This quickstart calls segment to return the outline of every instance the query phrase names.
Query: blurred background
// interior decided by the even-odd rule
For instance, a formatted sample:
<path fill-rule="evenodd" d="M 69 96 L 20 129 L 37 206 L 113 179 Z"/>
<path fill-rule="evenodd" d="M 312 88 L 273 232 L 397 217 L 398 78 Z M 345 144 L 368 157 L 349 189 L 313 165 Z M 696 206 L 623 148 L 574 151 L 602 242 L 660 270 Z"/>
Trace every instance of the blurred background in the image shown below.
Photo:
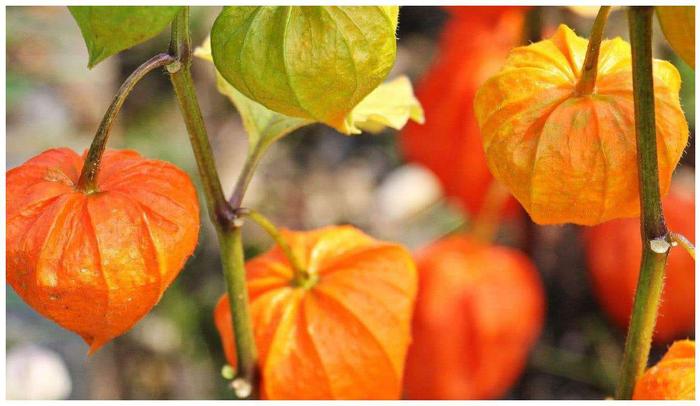
<path fill-rule="evenodd" d="M 65 399 L 225 399 L 233 397 L 220 371 L 225 362 L 211 314 L 220 295 L 225 291 L 214 231 L 205 216 L 196 253 L 156 307 L 132 330 L 89 357 L 83 340 L 34 312 L 7 286 L 7 392 L 9 398 Z M 282 227 L 306 229 L 332 224 L 352 223 L 377 238 L 398 241 L 415 250 L 455 231 L 468 230 L 474 214 L 449 192 L 449 186 L 419 159 L 408 160 L 399 134 L 390 130 L 378 135 L 344 136 L 318 124 L 301 129 L 273 146 L 261 165 L 243 204 L 258 209 Z M 87 70 L 87 52 L 77 26 L 65 7 L 7 7 L 7 170 L 50 147 L 67 146 L 80 152 L 86 149 L 117 87 L 130 72 L 149 57 L 168 48 L 168 32 Z M 497 230 L 494 242 L 522 250 L 535 262 L 546 293 L 546 318 L 541 332 L 516 383 L 503 390 L 503 399 L 603 399 L 612 393 L 625 335 L 594 294 L 580 226 L 535 226 L 517 206 Z M 196 184 L 198 179 L 189 141 L 165 73 L 153 73 L 137 86 L 116 122 L 109 147 L 135 149 L 145 156 L 171 161 L 189 172 Z M 225 97 L 216 92 L 213 66 L 195 59 L 192 71 L 225 191 L 231 191 L 246 152 L 246 138 L 240 118 Z M 422 78 L 439 57 L 444 25 L 450 20 L 450 12 L 438 7 L 401 7 L 398 56 L 392 76 L 406 73 L 419 88 Z M 580 36 L 588 33 L 597 8 L 547 7 L 524 10 L 521 44 L 550 35 L 560 22 L 570 25 Z M 692 198 L 694 165 L 694 72 L 671 52 L 655 22 L 655 57 L 670 60 L 683 75 L 682 102 L 691 130 L 690 143 L 676 176 Z M 204 40 L 220 8 L 195 6 L 192 10 L 193 39 L 198 45 Z M 272 242 L 255 226 L 245 227 L 244 234 L 248 258 L 266 250 Z M 612 11 L 605 35 L 628 37 L 624 11 Z M 667 346 L 659 342 L 651 356 L 656 361 Z M 676 335 L 694 338 L 693 328 Z"/>

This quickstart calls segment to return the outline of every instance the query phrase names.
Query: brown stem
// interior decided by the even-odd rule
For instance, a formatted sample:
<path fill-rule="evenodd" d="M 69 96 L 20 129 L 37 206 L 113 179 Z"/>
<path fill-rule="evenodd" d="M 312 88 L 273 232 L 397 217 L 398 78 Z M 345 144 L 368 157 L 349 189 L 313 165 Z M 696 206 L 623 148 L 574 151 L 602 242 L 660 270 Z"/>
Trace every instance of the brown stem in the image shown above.
<path fill-rule="evenodd" d="M 105 150 L 112 126 L 126 99 L 138 82 L 150 72 L 156 69 L 170 64 L 176 61 L 174 57 L 164 52 L 153 57 L 138 67 L 123 83 L 118 90 L 111 104 L 105 114 L 96 133 L 89 150 L 77 184 L 77 189 L 86 193 L 98 192 L 96 182 L 102 157 Z"/>

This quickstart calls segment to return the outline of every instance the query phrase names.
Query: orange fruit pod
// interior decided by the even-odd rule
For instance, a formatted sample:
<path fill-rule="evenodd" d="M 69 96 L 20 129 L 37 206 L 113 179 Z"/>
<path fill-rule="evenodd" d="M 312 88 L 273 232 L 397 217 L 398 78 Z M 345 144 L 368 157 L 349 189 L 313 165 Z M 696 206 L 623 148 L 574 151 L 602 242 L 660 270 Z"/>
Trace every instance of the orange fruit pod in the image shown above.
<path fill-rule="evenodd" d="M 579 37 L 568 27 L 561 25 L 551 38 L 523 47 L 513 49 L 500 72 L 485 82 L 475 97 L 475 111 L 481 132 L 488 165 L 494 177 L 506 185 L 537 224 L 574 223 L 584 225 L 595 225 L 612 219 L 637 216 L 639 212 L 639 201 L 630 46 L 620 38 L 602 41 L 596 81 L 592 94 L 578 94 L 576 90 L 588 44 L 587 40 Z M 667 193 L 672 173 L 688 141 L 688 126 L 679 102 L 680 76 L 676 68 L 666 61 L 653 60 L 660 190 L 663 196 Z"/>
<path fill-rule="evenodd" d="M 399 245 L 378 241 L 349 226 L 323 228 L 309 232 L 281 231 L 302 266 L 316 281 L 304 286 L 294 286 L 292 267 L 278 246 L 246 263 L 246 270 L 253 328 L 261 372 L 261 398 L 269 399 L 399 399 L 406 351 L 410 341 L 410 323 L 417 286 L 416 270 L 409 252 Z M 235 345 L 228 298 L 225 294 L 219 301 L 214 312 L 215 321 L 228 362 L 236 366 Z"/>
<path fill-rule="evenodd" d="M 638 279 L 642 250 L 640 238 L 640 224 L 638 219 L 618 219 L 584 230 L 584 240 L 590 278 L 599 303 L 615 324 L 625 330 L 628 326 Z M 677 247 L 671 250 L 666 267 L 666 277 L 654 337 L 655 342 L 667 342 L 693 332 L 695 324 L 695 266 L 693 258 L 681 248 Z M 694 241 L 695 229 L 695 212 L 693 183 L 686 188 L 675 182 L 669 194 L 663 201 L 664 215 L 670 229 L 681 234 Z"/>
<path fill-rule="evenodd" d="M 482 243 L 468 236 L 454 236 L 434 243 L 420 251 L 415 256 L 419 274 L 419 288 L 413 322 L 413 339 L 406 362 L 405 393 L 408 399 L 470 400 L 475 399 L 491 399 L 503 396 L 515 382 L 523 371 L 529 351 L 542 330 L 545 304 L 543 289 L 535 267 L 527 257 L 514 249 Z"/>
<path fill-rule="evenodd" d="M 693 340 L 683 340 L 674 342 L 660 361 L 654 366 L 648 369 L 636 383 L 633 395 L 633 400 L 695 400 L 695 345 Z"/>
<path fill-rule="evenodd" d="M 196 246 L 199 228 L 199 209 L 196 192 L 187 174 L 170 163 L 146 159 L 133 151 L 105 151 L 97 181 L 98 192 L 87 194 L 75 188 L 85 159 L 67 147 L 48 150 L 6 173 L 6 233 L 7 281 L 22 299 L 39 313 L 81 336 L 94 352 L 107 342 L 128 330 L 154 306 L 179 272 Z"/>
<path fill-rule="evenodd" d="M 473 215 L 480 211 L 493 179 L 487 167 L 477 123 L 473 111 L 474 96 L 479 86 L 497 71 L 505 60 L 509 50 L 521 42 L 524 20 L 524 7 L 448 7 L 454 16 L 448 20 L 442 33 L 436 60 L 420 81 L 416 94 L 425 112 L 426 122 L 422 125 L 410 121 L 400 135 L 400 147 L 406 159 L 426 166 L 438 177 L 447 196 L 454 199 L 465 211 Z M 514 215 L 517 211 L 517 203 L 511 197 L 503 214 Z"/>

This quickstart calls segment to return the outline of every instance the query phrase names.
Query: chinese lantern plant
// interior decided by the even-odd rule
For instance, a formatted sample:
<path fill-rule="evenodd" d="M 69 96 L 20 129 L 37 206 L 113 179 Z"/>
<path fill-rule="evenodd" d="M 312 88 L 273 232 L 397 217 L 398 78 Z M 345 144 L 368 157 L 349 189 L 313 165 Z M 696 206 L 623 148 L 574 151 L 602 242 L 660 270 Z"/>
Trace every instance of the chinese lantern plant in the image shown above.
<path fill-rule="evenodd" d="M 7 226 L 6 231 L 7 281 L 28 304 L 40 313 L 81 336 L 93 352 L 110 340 L 128 330 L 154 306 L 177 275 L 196 245 L 199 228 L 199 208 L 195 189 L 185 173 L 170 163 L 146 159 L 132 151 L 106 151 L 98 177 L 91 186 L 79 182 L 85 159 L 66 147 L 46 151 L 6 173 Z"/>
<path fill-rule="evenodd" d="M 690 340 L 675 341 L 660 361 L 646 371 L 636 383 L 633 396 L 634 400 L 695 400 L 695 342 Z"/>
<path fill-rule="evenodd" d="M 423 106 L 427 119 L 426 124 L 409 123 L 400 135 L 401 148 L 406 159 L 420 163 L 433 171 L 440 180 L 447 196 L 453 198 L 471 215 L 478 213 L 487 202 L 493 179 L 488 169 L 481 145 L 479 130 L 473 111 L 474 96 L 478 88 L 484 81 L 497 72 L 512 47 L 520 43 L 523 31 L 525 8 L 519 7 L 450 7 L 451 15 L 442 32 L 436 61 L 421 80 L 416 93 Z M 517 212 L 517 204 L 509 197 L 505 214 L 512 215 Z"/>
<path fill-rule="evenodd" d="M 675 52 L 690 66 L 694 69 L 695 61 L 695 6 L 659 6 L 655 8 L 661 28 L 667 40 Z"/>
<path fill-rule="evenodd" d="M 422 111 L 405 76 L 382 84 L 395 60 L 398 6 L 343 7 L 224 7 L 211 30 L 211 37 L 196 55 L 215 63 L 218 89 L 233 102 L 244 122 L 249 138 L 249 155 L 232 194 L 227 199 L 222 189 L 191 75 L 193 48 L 189 33 L 189 7 L 88 7 L 70 7 L 88 48 L 90 68 L 110 56 L 155 36 L 170 23 L 172 39 L 167 53 L 158 54 L 137 68 L 119 89 L 100 126 L 88 152 L 83 158 L 64 148 L 45 152 L 7 173 L 8 232 L 7 237 L 8 281 L 34 309 L 81 335 L 94 350 L 130 328 L 156 303 L 194 249 L 199 229 L 196 194 L 187 176 L 169 163 L 144 159 L 132 151 L 105 151 L 110 129 L 129 92 L 149 72 L 164 67 L 168 73 L 189 135 L 203 185 L 208 214 L 217 231 L 228 295 L 232 300 L 217 312 L 226 314 L 227 320 L 217 319 L 217 324 L 230 326 L 226 350 L 236 368 L 232 386 L 238 399 L 258 396 L 259 359 L 263 359 L 263 395 L 268 398 L 398 398 L 405 353 L 410 337 L 409 322 L 415 294 L 415 270 L 409 255 L 398 245 L 378 242 L 352 228 L 329 228 L 307 233 L 280 232 L 259 213 L 240 206 L 260 158 L 271 144 L 299 127 L 317 122 L 325 123 L 346 134 L 403 127 L 408 120 L 423 121 Z M 246 281 L 241 226 L 249 217 L 274 237 L 278 248 L 250 263 L 254 270 Z M 315 349 L 302 337 L 302 351 L 289 354 L 286 346 L 268 335 L 298 337 L 304 322 L 314 326 Z M 296 373 L 302 370 L 315 376 L 325 370 L 326 387 L 299 383 Z M 276 327 L 267 316 L 299 315 L 302 307 L 305 316 Z M 345 351 L 351 347 L 358 360 L 347 361 Z M 286 298 L 286 304 L 268 300 L 270 295 Z M 254 319 L 250 316 L 249 291 L 253 300 Z"/>
<path fill-rule="evenodd" d="M 375 240 L 352 227 L 329 227 L 308 232 L 282 231 L 291 251 L 298 260 L 295 266 L 278 246 L 245 264 L 255 338 L 260 355 L 262 397 L 270 399 L 399 399 L 404 361 L 410 338 L 410 323 L 417 282 L 415 267 L 409 253 L 400 246 Z M 236 366 L 235 344 L 228 299 L 224 294 L 216 307 L 214 315 L 228 361 Z"/>
<path fill-rule="evenodd" d="M 653 7 L 644 6 L 628 8 L 630 45 L 619 39 L 603 41 L 603 31 L 611 6 L 600 7 L 588 41 L 575 35 L 568 27 L 561 25 L 552 38 L 512 50 L 500 72 L 486 81 L 476 93 L 475 110 L 489 167 L 494 177 L 506 185 L 537 224 L 571 223 L 590 225 L 641 214 L 642 258 L 616 397 L 630 400 L 636 382 L 645 369 L 663 287 L 665 263 L 672 243 L 679 243 L 694 253 L 691 243 L 679 234 L 669 232 L 662 213 L 661 199 L 668 191 L 672 174 L 687 143 L 688 127 L 679 102 L 680 76 L 671 63 L 652 59 L 652 27 Z"/>
<path fill-rule="evenodd" d="M 487 243 L 468 235 L 456 235 L 436 242 L 416 253 L 416 264 L 419 271 L 419 288 L 413 322 L 413 338 L 406 363 L 405 392 L 408 399 L 434 399 L 447 400 L 492 399 L 502 397 L 515 382 L 522 372 L 530 349 L 539 335 L 543 324 L 544 312 L 544 295 L 542 286 L 534 266 L 526 256 L 516 250 Z"/>
<path fill-rule="evenodd" d="M 523 47 L 513 49 L 500 72 L 485 82 L 476 95 L 475 110 L 489 167 L 494 177 L 506 185 L 537 224 L 574 223 L 584 225 L 595 225 L 612 219 L 637 216 L 639 212 L 639 199 L 631 58 L 630 46 L 620 38 L 600 42 L 597 63 L 584 65 L 589 41 L 578 36 L 563 24 L 551 38 Z M 656 100 L 656 139 L 658 146 L 659 185 L 662 196 L 667 193 L 672 173 L 688 141 L 688 127 L 679 102 L 680 76 L 676 68 L 666 61 L 653 60 L 654 88 Z"/>
<path fill-rule="evenodd" d="M 604 309 L 618 326 L 623 329 L 628 326 L 639 269 L 640 256 L 642 251 L 640 242 L 637 236 L 640 224 L 638 219 L 618 219 L 584 230 L 584 239 L 589 272 L 598 300 Z M 693 259 L 685 252 L 674 249 L 669 255 L 664 286 L 658 318 L 654 332 L 654 341 L 665 343 L 693 332 L 695 324 L 695 267 Z M 679 181 L 672 184 L 670 192 L 663 201 L 665 218 L 672 229 L 693 239 L 695 232 L 695 222 L 694 181 L 684 184 Z"/>

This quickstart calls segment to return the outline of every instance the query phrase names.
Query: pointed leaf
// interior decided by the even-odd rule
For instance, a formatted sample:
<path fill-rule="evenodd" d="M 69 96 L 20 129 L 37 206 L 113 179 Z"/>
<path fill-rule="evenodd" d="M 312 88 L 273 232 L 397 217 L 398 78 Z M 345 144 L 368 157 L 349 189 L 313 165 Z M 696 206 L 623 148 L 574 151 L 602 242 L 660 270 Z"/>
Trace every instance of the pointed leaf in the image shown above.
<path fill-rule="evenodd" d="M 76 21 L 79 27 L 87 47 L 89 55 L 88 67 L 90 68 L 110 56 L 146 41 L 156 36 L 172 21 L 181 6 L 158 7 L 154 6 L 68 6 L 70 12 Z"/>

